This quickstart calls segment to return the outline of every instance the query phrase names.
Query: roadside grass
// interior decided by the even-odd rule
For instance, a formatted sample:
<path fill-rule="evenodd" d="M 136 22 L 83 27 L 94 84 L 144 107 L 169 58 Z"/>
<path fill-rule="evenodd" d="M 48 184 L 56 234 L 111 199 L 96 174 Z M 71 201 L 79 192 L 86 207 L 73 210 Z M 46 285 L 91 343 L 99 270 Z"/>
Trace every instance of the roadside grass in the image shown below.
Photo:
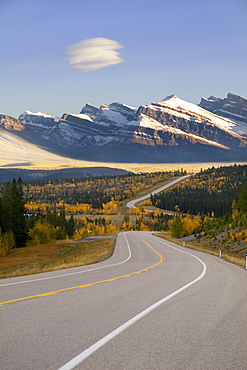
<path fill-rule="evenodd" d="M 199 238 L 199 240 L 194 239 L 193 241 L 185 241 L 177 239 L 172 237 L 169 232 L 162 232 L 160 233 L 154 233 L 154 235 L 175 243 L 186 247 L 195 250 L 210 254 L 212 255 L 219 256 L 219 249 L 218 247 L 214 247 L 208 246 L 207 242 L 201 242 Z M 231 254 L 224 251 L 223 246 L 222 249 L 221 258 L 222 258 L 231 263 L 236 264 L 241 266 L 245 266 L 246 264 L 246 260 L 244 256 L 240 256 L 234 255 L 234 251 L 233 250 Z"/>
<path fill-rule="evenodd" d="M 222 258 L 223 258 L 229 262 L 235 264 L 237 264 L 241 266 L 246 266 L 246 262 L 244 258 L 229 255 L 225 253 L 222 253 Z"/>
<path fill-rule="evenodd" d="M 110 255 L 114 251 L 115 238 L 109 237 L 109 239 L 102 239 L 80 242 L 73 240 L 62 240 L 47 244 L 37 245 L 11 250 L 10 254 L 4 257 L 0 257 L 0 279 L 33 274 L 50 271 L 75 267 L 96 263 L 100 260 Z M 135 224 L 138 216 L 133 214 L 129 214 L 129 209 L 125 206 L 130 199 L 122 201 L 117 214 L 102 214 L 98 215 L 84 214 L 73 215 L 79 219 L 85 217 L 94 219 L 100 217 L 110 216 L 114 225 L 120 226 L 124 220 L 124 216 L 128 215 L 130 221 Z M 185 247 L 214 255 L 219 257 L 219 246 L 214 240 L 212 244 L 204 238 L 185 242 Z M 230 262 L 241 266 L 245 266 L 245 255 L 247 248 L 242 248 L 241 252 L 242 256 L 236 254 L 240 252 L 233 248 L 227 252 L 222 247 L 222 258 Z M 136 194 L 134 198 L 139 198 L 148 192 L 150 193 L 156 189 L 170 182 L 171 178 L 161 183 L 156 184 L 152 187 L 148 189 L 144 189 Z M 158 236 L 184 246 L 184 241 L 172 238 L 169 232 L 154 232 L 154 235 Z M 145 206 L 145 208 L 155 211 L 157 208 L 153 206 Z M 143 207 L 143 201 L 138 204 Z"/>
<path fill-rule="evenodd" d="M 33 274 L 81 266 L 95 263 L 102 259 L 106 258 L 114 251 L 115 238 L 108 237 L 110 238 L 77 242 L 73 240 L 64 240 L 46 244 L 30 246 L 23 248 L 13 249 L 9 255 L 4 257 L 0 257 L 0 278 L 6 278 Z"/>

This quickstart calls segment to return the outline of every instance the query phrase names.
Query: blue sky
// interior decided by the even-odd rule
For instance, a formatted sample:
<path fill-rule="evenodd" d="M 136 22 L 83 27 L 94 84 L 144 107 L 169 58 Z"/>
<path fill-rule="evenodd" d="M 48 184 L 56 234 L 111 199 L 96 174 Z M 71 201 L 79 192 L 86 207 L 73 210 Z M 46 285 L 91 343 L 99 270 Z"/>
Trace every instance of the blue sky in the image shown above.
<path fill-rule="evenodd" d="M 87 102 L 97 106 L 117 101 L 133 106 L 159 101 L 169 95 L 174 94 L 187 101 L 198 104 L 202 95 L 206 97 L 212 95 L 223 98 L 229 92 L 247 97 L 247 0 L 241 0 L 98 0 L 0 0 L 1 27 L 0 32 L 0 113 L 18 117 L 24 110 L 39 111 L 61 116 L 64 112 L 78 113 Z M 111 54 L 104 54 L 104 62 L 100 61 L 100 68 L 87 71 L 81 67 L 83 59 L 90 67 L 90 50 L 94 51 L 93 55 L 100 59 L 102 53 L 97 53 L 97 46 L 90 49 L 84 46 L 92 43 L 92 39 L 103 41 L 103 46 L 109 42 L 120 47 L 111 51 Z M 84 45 L 79 51 L 81 63 L 77 69 L 70 59 L 68 50 L 77 49 Z M 107 66 L 108 59 L 114 62 Z"/>

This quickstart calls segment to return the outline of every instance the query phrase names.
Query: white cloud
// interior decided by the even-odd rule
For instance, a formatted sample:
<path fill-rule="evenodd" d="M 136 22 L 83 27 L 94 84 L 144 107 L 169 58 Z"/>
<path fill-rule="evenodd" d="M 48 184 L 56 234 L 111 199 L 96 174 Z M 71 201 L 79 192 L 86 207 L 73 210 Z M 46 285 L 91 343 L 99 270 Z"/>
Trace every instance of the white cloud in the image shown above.
<path fill-rule="evenodd" d="M 63 56 L 69 60 L 69 67 L 77 71 L 86 72 L 97 70 L 101 69 L 108 66 L 120 63 L 124 61 L 116 50 L 123 48 L 123 46 L 116 41 L 101 37 L 97 38 L 94 38 L 83 40 L 78 43 L 68 46 Z"/>

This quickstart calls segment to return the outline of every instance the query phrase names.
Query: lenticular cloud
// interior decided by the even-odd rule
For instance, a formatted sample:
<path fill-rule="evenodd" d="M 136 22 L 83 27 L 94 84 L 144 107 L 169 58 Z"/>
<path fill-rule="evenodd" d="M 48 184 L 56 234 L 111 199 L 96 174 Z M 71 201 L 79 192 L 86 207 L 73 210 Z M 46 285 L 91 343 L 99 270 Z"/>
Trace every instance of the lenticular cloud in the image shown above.
<path fill-rule="evenodd" d="M 123 59 L 119 57 L 119 52 L 115 51 L 124 47 L 116 41 L 101 37 L 99 38 L 93 38 L 81 41 L 80 42 L 67 47 L 67 49 L 64 54 L 64 57 L 69 60 L 69 67 L 76 71 L 87 72 L 101 69 L 105 67 L 123 62 Z"/>

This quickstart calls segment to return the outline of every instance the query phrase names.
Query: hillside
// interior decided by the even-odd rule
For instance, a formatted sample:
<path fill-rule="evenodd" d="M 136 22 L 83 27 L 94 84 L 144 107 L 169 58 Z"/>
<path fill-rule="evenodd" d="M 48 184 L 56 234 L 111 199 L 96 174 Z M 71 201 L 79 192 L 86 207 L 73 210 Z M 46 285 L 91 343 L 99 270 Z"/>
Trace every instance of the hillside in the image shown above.
<path fill-rule="evenodd" d="M 54 169 L 46 170 L 33 170 L 13 168 L 13 169 L 8 168 L 2 169 L 0 167 L 0 182 L 5 182 L 10 181 L 14 178 L 18 179 L 17 178 L 21 177 L 23 181 L 40 180 L 52 180 L 72 178 L 87 178 L 107 176 L 113 176 L 126 175 L 131 172 L 115 168 L 101 167 L 87 167 L 85 168 L 72 168 L 62 169 L 52 170 Z"/>
<path fill-rule="evenodd" d="M 182 183 L 164 192 L 151 196 L 152 204 L 162 209 L 174 211 L 176 207 L 183 213 L 189 213 L 193 215 L 201 214 L 212 215 L 212 214 L 216 217 L 222 216 L 231 210 L 232 204 L 238 192 L 244 185 L 247 181 L 247 165 L 236 165 L 234 166 L 222 166 L 218 168 L 212 167 L 205 170 L 202 170 Z"/>
<path fill-rule="evenodd" d="M 98 108 L 89 104 L 85 105 L 79 113 L 65 113 L 59 117 L 40 112 L 34 113 L 26 111 L 20 115 L 19 121 L 8 116 L 1 115 L 0 133 L 2 137 L 7 134 L 3 131 L 9 131 L 42 149 L 54 154 L 81 160 L 127 163 L 165 163 L 223 161 L 243 161 L 247 159 L 247 124 L 244 117 L 238 115 L 238 121 L 218 115 L 197 105 L 184 101 L 173 94 L 160 101 L 146 105 L 142 105 L 136 108 L 120 103 L 103 104 Z M 18 128 L 22 125 L 23 129 Z"/>
<path fill-rule="evenodd" d="M 147 105 L 141 105 L 138 109 L 119 103 L 103 104 L 98 108 L 88 104 L 83 108 L 79 114 L 70 114 L 66 113 L 60 118 L 39 112 L 35 113 L 27 111 L 20 115 L 19 120 L 43 138 L 57 144 L 75 154 L 98 160 L 125 162 L 156 162 L 161 163 L 187 161 L 187 162 L 237 158 L 245 155 L 247 142 L 247 127 L 244 122 L 240 125 L 243 135 L 238 132 L 239 125 L 229 119 L 218 116 L 202 108 L 171 95 L 161 101 Z"/>

